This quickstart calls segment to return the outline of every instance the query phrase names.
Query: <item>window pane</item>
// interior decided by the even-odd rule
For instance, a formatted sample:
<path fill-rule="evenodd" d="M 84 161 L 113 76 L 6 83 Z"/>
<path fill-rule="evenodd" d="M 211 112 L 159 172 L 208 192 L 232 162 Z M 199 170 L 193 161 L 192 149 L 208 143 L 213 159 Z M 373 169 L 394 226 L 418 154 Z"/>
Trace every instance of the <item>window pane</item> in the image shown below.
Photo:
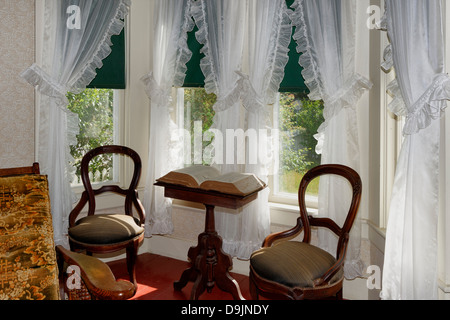
<path fill-rule="evenodd" d="M 294 93 L 281 93 L 278 119 L 280 134 L 280 142 L 279 159 L 280 167 L 278 173 L 278 184 L 277 192 L 292 194 L 297 194 L 299 185 L 302 177 L 308 170 L 320 164 L 321 157 L 315 151 L 317 142 L 314 137 L 319 127 L 324 122 L 323 113 L 323 105 L 322 101 L 310 101 L 306 93 L 300 92 Z M 311 182 L 307 192 L 313 195 L 318 195 L 318 180 Z"/>
<path fill-rule="evenodd" d="M 114 90 L 110 89 L 87 89 L 79 94 L 75 94 L 69 93 L 67 96 L 70 102 L 68 109 L 73 112 L 78 114 L 80 123 L 79 127 L 80 129 L 77 145 L 71 147 L 71 154 L 74 159 L 73 165 L 76 169 L 76 176 L 73 181 L 75 185 L 81 183 L 80 168 L 82 157 L 89 151 L 97 147 L 104 145 L 110 145 L 114 143 Z M 111 155 L 101 155 L 91 160 L 89 170 L 92 174 L 91 178 L 93 182 L 103 182 L 113 180 L 113 159 Z"/>
<path fill-rule="evenodd" d="M 191 141 L 190 140 L 191 148 L 190 163 L 185 164 L 208 164 L 210 163 L 205 163 L 204 150 L 210 144 L 213 139 L 203 139 L 204 133 L 210 129 L 213 123 L 213 119 L 215 114 L 213 107 L 217 99 L 215 94 L 207 94 L 205 88 L 191 88 L 187 89 L 184 89 L 184 128 L 189 134 Z M 201 150 L 197 147 L 198 143 L 193 139 L 199 139 L 200 136 L 201 142 Z M 201 130 L 201 136 L 200 133 L 200 128 Z"/>

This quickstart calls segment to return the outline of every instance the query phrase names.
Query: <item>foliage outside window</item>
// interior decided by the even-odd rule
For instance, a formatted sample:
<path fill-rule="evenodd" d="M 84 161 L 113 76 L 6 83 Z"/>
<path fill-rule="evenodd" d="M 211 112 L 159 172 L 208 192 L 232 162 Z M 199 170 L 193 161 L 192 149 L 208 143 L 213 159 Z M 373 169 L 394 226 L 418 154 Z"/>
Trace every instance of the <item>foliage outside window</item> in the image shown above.
<path fill-rule="evenodd" d="M 215 114 L 213 107 L 217 100 L 216 94 L 207 94 L 205 88 L 193 88 L 191 89 L 184 89 L 184 129 L 189 132 L 191 139 L 191 146 L 194 146 L 195 132 L 195 127 L 196 123 L 201 123 L 202 127 L 202 136 L 210 129 L 213 123 L 213 119 Z M 202 140 L 202 155 L 205 148 L 212 142 Z M 191 159 L 195 159 L 195 151 L 193 147 L 191 150 Z M 205 164 L 204 160 L 202 157 L 202 163 Z"/>
<path fill-rule="evenodd" d="M 321 164 L 321 157 L 315 151 L 317 140 L 313 137 L 317 132 L 320 125 L 324 122 L 323 113 L 323 101 L 312 101 L 308 98 L 306 93 L 300 92 L 292 92 L 290 93 L 280 93 L 280 100 L 279 115 L 280 146 L 279 155 L 280 165 L 278 177 L 278 192 L 296 194 L 298 191 L 299 184 L 304 174 L 310 169 Z M 318 178 L 310 183 L 307 192 L 317 196 L 318 193 Z"/>
<path fill-rule="evenodd" d="M 68 109 L 79 115 L 79 127 L 80 131 L 77 137 L 78 141 L 76 145 L 71 147 L 71 154 L 74 159 L 73 165 L 76 169 L 76 175 L 73 182 L 75 185 L 81 183 L 80 167 L 83 156 L 89 151 L 97 147 L 104 145 L 110 145 L 114 143 L 114 90 L 110 89 L 87 89 L 79 94 L 68 93 L 69 104 Z M 91 178 L 93 182 L 101 182 L 113 180 L 113 156 L 106 154 L 95 157 L 90 163 L 89 170 L 92 174 Z"/>

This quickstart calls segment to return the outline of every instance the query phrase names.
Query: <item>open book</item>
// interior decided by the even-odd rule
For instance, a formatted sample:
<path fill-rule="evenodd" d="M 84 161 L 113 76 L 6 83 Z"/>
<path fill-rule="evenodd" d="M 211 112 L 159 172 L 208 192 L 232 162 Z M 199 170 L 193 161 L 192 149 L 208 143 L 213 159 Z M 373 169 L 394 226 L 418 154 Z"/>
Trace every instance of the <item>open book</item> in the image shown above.
<path fill-rule="evenodd" d="M 265 183 L 253 174 L 233 172 L 221 175 L 219 171 L 214 167 L 199 165 L 194 165 L 192 166 L 172 171 L 157 180 L 159 182 L 201 189 L 207 191 L 216 191 L 222 193 L 243 196 L 245 196 L 261 190 L 267 187 Z"/>

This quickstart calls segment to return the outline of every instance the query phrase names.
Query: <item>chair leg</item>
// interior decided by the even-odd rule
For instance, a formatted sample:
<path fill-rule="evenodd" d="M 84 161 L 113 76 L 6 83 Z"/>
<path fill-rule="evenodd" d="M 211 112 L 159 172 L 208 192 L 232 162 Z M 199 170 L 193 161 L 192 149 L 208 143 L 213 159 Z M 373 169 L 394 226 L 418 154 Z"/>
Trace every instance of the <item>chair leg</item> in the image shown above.
<path fill-rule="evenodd" d="M 250 274 L 249 281 L 249 289 L 252 300 L 259 300 L 259 296 L 258 289 L 255 284 L 253 278 L 252 280 L 252 276 Z"/>
<path fill-rule="evenodd" d="M 139 244 L 139 239 L 135 239 L 126 249 L 126 252 L 127 268 L 130 278 L 130 282 L 132 282 L 135 286 L 137 289 L 137 284 L 135 268 L 136 263 Z"/>
<path fill-rule="evenodd" d="M 343 290 L 342 288 L 337 292 L 336 296 L 336 300 L 343 300 Z"/>

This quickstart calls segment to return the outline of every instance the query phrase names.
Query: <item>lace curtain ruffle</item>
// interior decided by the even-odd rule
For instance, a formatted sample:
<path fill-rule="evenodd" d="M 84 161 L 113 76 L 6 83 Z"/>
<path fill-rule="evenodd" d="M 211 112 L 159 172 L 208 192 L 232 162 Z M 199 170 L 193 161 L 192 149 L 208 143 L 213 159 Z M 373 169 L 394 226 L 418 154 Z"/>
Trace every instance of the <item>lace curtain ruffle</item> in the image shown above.
<path fill-rule="evenodd" d="M 42 94 L 56 99 L 58 106 L 66 106 L 69 102 L 66 96 L 68 91 L 66 86 L 53 79 L 35 63 L 34 64 L 21 73 L 21 77 L 38 90 Z"/>
<path fill-rule="evenodd" d="M 427 128 L 433 120 L 436 120 L 441 118 L 447 106 L 446 100 L 450 99 L 450 77 L 446 74 L 440 74 L 435 77 L 433 82 L 420 98 L 408 109 L 405 103 L 398 83 L 396 79 L 391 82 L 387 87 L 387 91 L 393 98 L 392 102 L 389 105 L 389 110 L 398 116 L 405 116 L 405 124 L 402 132 L 406 135 L 416 134 L 421 130 Z"/>
<path fill-rule="evenodd" d="M 102 62 L 111 52 L 111 36 L 120 34 L 124 26 L 122 19 L 128 14 L 131 0 L 121 0 L 118 6 L 114 17 L 109 23 L 108 27 L 91 58 L 85 62 L 85 66 L 76 74 L 72 75 L 68 83 L 60 83 L 49 75 L 35 64 L 31 67 L 23 72 L 22 76 L 31 84 L 36 87 L 41 93 L 58 99 L 60 105 L 69 104 L 65 96 L 68 92 L 79 93 L 84 90 L 95 77 L 97 73 L 96 69 L 101 68 L 103 64 Z"/>
<path fill-rule="evenodd" d="M 208 30 L 207 25 L 205 19 L 206 15 L 204 3 L 201 1 L 195 1 L 192 3 L 191 12 L 192 16 L 198 28 L 198 30 L 195 35 L 198 42 L 203 45 L 201 52 L 206 56 L 200 61 L 200 65 L 202 72 L 205 76 L 205 89 L 207 93 L 218 93 L 219 87 L 213 59 L 211 56 L 211 45 L 208 39 Z"/>
<path fill-rule="evenodd" d="M 297 51 L 303 53 L 300 57 L 299 63 L 303 68 L 302 75 L 305 83 L 310 91 L 309 98 L 312 100 L 320 100 L 324 95 L 323 90 L 323 86 L 318 69 L 318 67 L 313 58 L 311 51 L 312 47 L 308 36 L 303 5 L 303 0 L 296 0 L 292 6 L 291 6 L 296 14 L 292 13 L 291 16 L 292 22 L 296 29 L 293 37 L 297 44 Z"/>
<path fill-rule="evenodd" d="M 404 135 L 409 135 L 417 133 L 421 130 L 427 128 L 433 120 L 440 119 L 447 106 L 446 100 L 450 99 L 450 78 L 448 74 L 437 74 L 428 88 L 416 102 L 412 106 L 407 106 L 404 99 L 399 85 L 397 79 L 392 80 L 387 87 L 387 91 L 393 99 L 388 106 L 390 111 L 396 115 L 405 117 L 405 125 L 403 131 Z M 388 44 L 384 52 L 384 60 L 381 65 L 382 69 L 387 72 L 394 67 L 394 60 L 392 50 L 392 44 Z M 387 9 L 378 26 L 380 30 L 387 31 L 387 22 L 390 17 Z"/>
<path fill-rule="evenodd" d="M 278 10 L 273 23 L 270 39 L 270 43 L 274 43 L 276 45 L 271 47 L 267 59 L 267 64 L 268 68 L 264 77 L 265 81 L 263 89 L 264 103 L 267 105 L 274 104 L 282 82 L 285 74 L 285 68 L 289 60 L 288 54 L 290 50 L 289 47 L 292 35 L 292 24 L 290 12 L 291 12 L 283 1 L 282 7 Z"/>
<path fill-rule="evenodd" d="M 318 143 L 316 147 L 316 154 L 323 154 L 323 145 L 324 133 L 329 121 L 345 108 L 353 108 L 356 112 L 356 105 L 364 93 L 371 89 L 372 83 L 364 77 L 356 74 L 332 97 L 328 98 L 329 97 L 324 98 L 324 105 L 325 105 L 323 113 L 325 121 L 320 126 L 318 129 L 318 133 L 314 136 Z"/>
<path fill-rule="evenodd" d="M 150 73 L 142 77 L 141 80 L 144 86 L 145 91 L 147 95 L 150 99 L 153 107 L 154 106 L 157 108 L 168 108 L 169 104 L 172 99 L 171 95 L 171 91 L 172 87 L 170 86 L 160 86 L 157 82 L 154 77 L 153 72 Z"/>
<path fill-rule="evenodd" d="M 192 53 L 188 47 L 187 40 L 188 36 L 188 32 L 192 31 L 195 25 L 194 21 L 192 19 L 191 8 L 192 4 L 189 0 L 186 4 L 187 7 L 184 14 L 183 21 L 184 21 L 181 30 L 181 32 L 176 42 L 178 50 L 176 59 L 175 68 L 175 73 L 173 83 L 174 87 L 182 87 L 184 83 L 186 75 L 187 69 L 187 64 L 190 60 L 192 56 Z"/>
<path fill-rule="evenodd" d="M 123 19 L 129 14 L 129 8 L 131 4 L 131 0 L 121 0 L 117 8 L 116 14 L 110 22 L 106 32 L 101 40 L 95 53 L 85 66 L 73 79 L 68 85 L 71 92 L 78 93 L 84 90 L 89 83 L 95 78 L 97 74 L 96 70 L 103 66 L 102 60 L 109 56 L 111 52 L 112 43 L 110 38 L 114 35 L 119 35 L 124 27 Z"/>

